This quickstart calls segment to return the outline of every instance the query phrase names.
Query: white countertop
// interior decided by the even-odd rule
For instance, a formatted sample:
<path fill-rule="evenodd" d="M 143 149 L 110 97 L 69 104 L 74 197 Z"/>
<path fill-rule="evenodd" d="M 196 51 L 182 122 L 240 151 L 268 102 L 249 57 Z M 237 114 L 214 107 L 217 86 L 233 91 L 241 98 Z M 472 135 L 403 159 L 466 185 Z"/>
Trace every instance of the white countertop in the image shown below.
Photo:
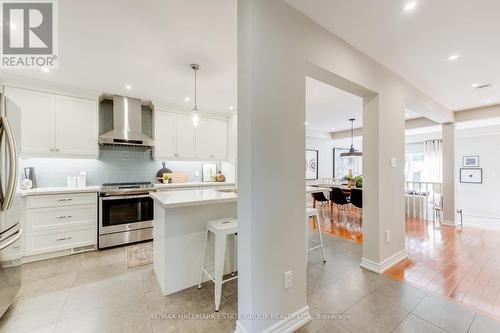
<path fill-rule="evenodd" d="M 84 187 L 45 187 L 26 190 L 21 190 L 21 196 L 43 195 L 52 194 L 80 193 L 90 193 L 99 191 L 99 186 L 86 186 Z"/>
<path fill-rule="evenodd" d="M 232 202 L 237 202 L 237 193 L 233 192 L 222 192 L 212 189 L 206 189 L 202 190 L 191 190 L 167 192 L 166 191 L 152 192 L 151 197 L 165 208 L 173 208 L 202 205 Z"/>
<path fill-rule="evenodd" d="M 222 182 L 203 182 L 200 181 L 196 182 L 174 183 L 162 184 L 164 183 L 156 183 L 154 184 L 155 188 L 159 189 L 178 188 L 200 187 L 224 186 L 232 186 L 236 185 L 234 183 Z"/>

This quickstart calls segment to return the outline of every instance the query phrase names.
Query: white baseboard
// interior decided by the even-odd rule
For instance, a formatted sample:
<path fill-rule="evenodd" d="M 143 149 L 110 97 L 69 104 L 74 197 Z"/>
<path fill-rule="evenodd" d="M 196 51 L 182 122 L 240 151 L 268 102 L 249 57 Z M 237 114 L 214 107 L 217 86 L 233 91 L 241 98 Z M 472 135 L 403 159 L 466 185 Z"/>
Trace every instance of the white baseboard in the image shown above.
<path fill-rule="evenodd" d="M 403 250 L 386 259 L 379 263 L 363 258 L 361 260 L 361 267 L 379 274 L 381 274 L 408 257 L 408 253 L 406 249 Z"/>
<path fill-rule="evenodd" d="M 306 304 L 306 306 L 290 315 L 289 318 L 284 319 L 277 322 L 270 327 L 262 331 L 262 333 L 290 333 L 295 331 L 304 325 L 308 323 L 311 319 L 309 312 L 309 308 Z M 239 319 L 236 323 L 235 333 L 249 333 L 242 324 Z"/>

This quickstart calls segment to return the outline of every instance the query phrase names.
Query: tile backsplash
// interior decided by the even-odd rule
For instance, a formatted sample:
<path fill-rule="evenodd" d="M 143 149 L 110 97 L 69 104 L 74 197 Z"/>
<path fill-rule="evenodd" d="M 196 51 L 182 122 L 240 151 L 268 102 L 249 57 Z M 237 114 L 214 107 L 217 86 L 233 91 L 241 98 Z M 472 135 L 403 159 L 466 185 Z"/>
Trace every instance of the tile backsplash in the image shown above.
<path fill-rule="evenodd" d="M 87 172 L 87 185 L 99 185 L 103 183 L 114 182 L 153 181 L 157 171 L 161 169 L 161 161 L 152 160 L 150 151 L 133 150 L 129 148 L 111 147 L 101 147 L 98 159 L 65 159 L 43 158 L 32 158 L 22 159 L 21 163 L 22 167 L 35 167 L 35 171 L 37 179 L 38 187 L 43 187 L 66 186 L 66 177 L 79 174 L 82 170 Z M 202 167 L 202 162 L 174 161 L 167 161 L 165 166 L 175 172 L 181 172 L 187 174 L 189 181 L 201 181 Z M 199 172 L 199 177 L 195 176 L 197 171 Z"/>

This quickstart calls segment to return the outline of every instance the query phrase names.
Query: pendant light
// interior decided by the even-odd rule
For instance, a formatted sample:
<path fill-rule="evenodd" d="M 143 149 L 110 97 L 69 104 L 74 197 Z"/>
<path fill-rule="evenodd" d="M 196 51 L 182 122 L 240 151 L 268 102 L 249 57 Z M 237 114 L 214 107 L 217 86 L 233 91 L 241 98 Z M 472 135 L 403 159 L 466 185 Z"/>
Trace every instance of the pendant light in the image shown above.
<path fill-rule="evenodd" d="M 353 124 L 355 120 L 356 119 L 352 118 L 348 120 L 351 122 L 351 146 L 348 152 L 342 153 L 341 152 L 340 157 L 346 158 L 347 157 L 361 157 L 363 153 L 355 150 L 353 145 L 354 131 Z"/>
<path fill-rule="evenodd" d="M 199 122 L 199 112 L 197 104 L 197 73 L 200 69 L 200 66 L 197 64 L 192 64 L 189 66 L 193 69 L 194 73 L 194 83 L 195 81 L 194 88 L 194 107 L 191 113 L 191 117 L 192 121 L 194 127 L 197 127 Z"/>

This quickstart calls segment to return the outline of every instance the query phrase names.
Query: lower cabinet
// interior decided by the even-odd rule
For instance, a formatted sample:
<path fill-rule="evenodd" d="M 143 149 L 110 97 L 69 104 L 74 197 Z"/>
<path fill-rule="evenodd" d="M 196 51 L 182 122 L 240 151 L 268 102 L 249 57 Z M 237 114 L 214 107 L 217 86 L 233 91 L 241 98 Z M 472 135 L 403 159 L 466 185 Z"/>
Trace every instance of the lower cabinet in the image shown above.
<path fill-rule="evenodd" d="M 97 244 L 97 197 L 96 193 L 83 193 L 85 194 L 43 195 L 26 197 L 24 217 L 24 223 L 26 232 L 24 240 L 25 256 L 30 256 L 65 250 L 71 250 L 75 252 L 95 248 Z"/>

